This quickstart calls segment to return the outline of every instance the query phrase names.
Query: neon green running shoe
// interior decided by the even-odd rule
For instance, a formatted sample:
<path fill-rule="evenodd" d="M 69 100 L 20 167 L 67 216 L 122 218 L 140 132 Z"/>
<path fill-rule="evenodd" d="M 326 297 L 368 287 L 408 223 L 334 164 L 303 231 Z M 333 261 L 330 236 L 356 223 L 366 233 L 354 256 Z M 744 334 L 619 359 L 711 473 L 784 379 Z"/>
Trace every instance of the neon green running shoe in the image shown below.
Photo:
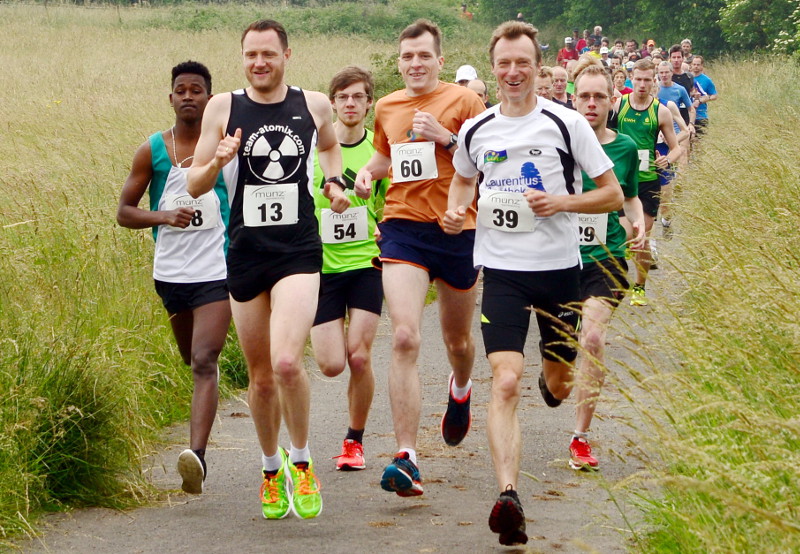
<path fill-rule="evenodd" d="M 313 462 L 310 458 L 307 463 L 301 462 L 294 464 L 290 461 L 287 461 L 287 466 L 289 470 L 294 489 L 292 501 L 292 509 L 297 517 L 304 519 L 317 517 L 321 513 L 323 505 L 322 498 L 320 493 L 321 487 L 313 468 Z"/>
<path fill-rule="evenodd" d="M 630 306 L 648 306 L 648 299 L 647 299 L 644 287 L 640 285 L 634 285 L 631 291 L 631 295 Z"/>
<path fill-rule="evenodd" d="M 289 514 L 292 508 L 292 482 L 290 473 L 288 469 L 288 456 L 285 449 L 279 447 L 279 452 L 282 459 L 282 464 L 280 469 L 276 472 L 269 472 L 263 469 L 264 480 L 261 486 L 260 493 L 263 517 L 267 519 L 283 519 Z"/>

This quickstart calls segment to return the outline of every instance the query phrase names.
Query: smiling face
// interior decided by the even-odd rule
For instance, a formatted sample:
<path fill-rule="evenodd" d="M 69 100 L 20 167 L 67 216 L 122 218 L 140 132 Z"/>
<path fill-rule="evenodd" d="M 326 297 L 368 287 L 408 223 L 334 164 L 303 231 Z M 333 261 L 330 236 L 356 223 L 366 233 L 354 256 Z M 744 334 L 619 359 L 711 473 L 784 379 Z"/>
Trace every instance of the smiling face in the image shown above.
<path fill-rule="evenodd" d="M 511 102 L 525 100 L 534 95 L 535 81 L 540 65 L 536 60 L 536 51 L 531 39 L 524 35 L 513 39 L 501 38 L 497 41 L 494 47 L 492 72 L 495 76 L 504 98 Z"/>
<path fill-rule="evenodd" d="M 283 49 L 279 36 L 273 29 L 265 31 L 249 31 L 242 41 L 243 64 L 246 77 L 255 91 L 263 94 L 267 94 L 273 91 L 283 84 L 286 63 L 291 55 L 291 48 Z"/>
<path fill-rule="evenodd" d="M 189 73 L 183 73 L 176 77 L 170 97 L 170 101 L 176 114 L 177 118 L 187 123 L 193 123 L 201 120 L 205 108 L 210 97 L 206 87 L 205 79 L 200 75 Z"/>
<path fill-rule="evenodd" d="M 368 111 L 372 104 L 372 100 L 368 96 L 364 82 L 357 82 L 337 91 L 331 103 L 334 111 L 337 115 L 338 120 L 344 125 L 349 127 L 353 127 L 361 123 L 365 118 Z"/>
<path fill-rule="evenodd" d="M 411 96 L 417 96 L 431 92 L 435 89 L 438 84 L 439 74 L 443 66 L 444 58 L 437 54 L 433 34 L 426 32 L 417 37 L 405 39 L 400 42 L 400 52 L 398 60 L 398 68 L 405 84 L 407 93 Z"/>

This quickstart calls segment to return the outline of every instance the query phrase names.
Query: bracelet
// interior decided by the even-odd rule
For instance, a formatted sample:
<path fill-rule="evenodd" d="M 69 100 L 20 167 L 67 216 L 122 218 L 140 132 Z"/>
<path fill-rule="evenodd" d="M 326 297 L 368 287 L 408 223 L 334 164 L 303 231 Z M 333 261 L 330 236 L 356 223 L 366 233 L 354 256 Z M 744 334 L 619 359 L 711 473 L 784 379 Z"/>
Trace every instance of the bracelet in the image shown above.
<path fill-rule="evenodd" d="M 342 191 L 346 190 L 346 185 L 340 176 L 333 176 L 331 177 L 326 179 L 324 183 L 334 183 L 339 186 L 342 190 Z"/>

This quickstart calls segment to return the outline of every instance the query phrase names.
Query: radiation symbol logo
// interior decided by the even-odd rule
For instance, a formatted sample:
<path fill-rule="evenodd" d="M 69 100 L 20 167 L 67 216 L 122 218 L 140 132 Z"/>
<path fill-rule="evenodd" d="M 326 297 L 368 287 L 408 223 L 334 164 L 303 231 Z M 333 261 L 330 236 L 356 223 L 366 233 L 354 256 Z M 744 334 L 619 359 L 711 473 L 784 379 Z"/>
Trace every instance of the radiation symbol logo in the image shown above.
<path fill-rule="evenodd" d="M 302 143 L 298 146 L 299 138 L 282 131 L 271 130 L 265 132 L 253 142 L 247 160 L 250 170 L 254 176 L 267 183 L 277 183 L 291 178 L 299 169 L 302 161 L 300 148 Z"/>

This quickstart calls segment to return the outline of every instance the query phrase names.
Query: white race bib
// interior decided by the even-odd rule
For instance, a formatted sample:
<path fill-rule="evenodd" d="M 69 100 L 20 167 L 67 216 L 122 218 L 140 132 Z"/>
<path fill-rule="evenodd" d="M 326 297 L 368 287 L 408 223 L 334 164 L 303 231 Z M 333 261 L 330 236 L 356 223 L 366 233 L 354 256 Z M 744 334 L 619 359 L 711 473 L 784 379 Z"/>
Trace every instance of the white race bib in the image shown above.
<path fill-rule="evenodd" d="M 637 151 L 639 159 L 639 171 L 649 171 L 650 165 L 650 151 L 646 149 L 641 149 Z"/>
<path fill-rule="evenodd" d="M 393 174 L 393 182 L 398 183 L 412 181 L 434 179 L 438 177 L 438 168 L 436 162 L 434 142 L 412 142 L 391 144 L 391 158 Z"/>
<path fill-rule="evenodd" d="M 579 241 L 580 245 L 600 245 L 606 243 L 608 220 L 608 213 L 598 214 L 582 214 L 578 213 L 579 237 Z"/>
<path fill-rule="evenodd" d="M 497 191 L 482 194 L 478 202 L 478 220 L 481 225 L 488 228 L 506 232 L 533 232 L 536 225 L 536 218 L 527 201 L 522 193 Z"/>
<path fill-rule="evenodd" d="M 186 228 L 170 227 L 172 229 L 178 231 L 198 231 L 210 229 L 217 227 L 220 223 L 218 215 L 217 203 L 214 191 L 210 191 L 197 198 L 193 198 L 187 193 L 178 195 L 174 194 L 165 196 L 165 210 L 174 210 L 183 207 L 187 207 L 194 210 L 194 214 L 190 223 Z"/>
<path fill-rule="evenodd" d="M 248 227 L 255 227 L 289 225 L 297 224 L 298 218 L 299 195 L 297 183 L 276 185 L 263 185 L 245 184 L 243 195 L 243 207 L 244 225 Z"/>
<path fill-rule="evenodd" d="M 344 212 L 340 214 L 335 212 L 330 209 L 321 209 L 322 241 L 327 244 L 335 244 L 366 240 L 368 238 L 368 217 L 367 206 L 359 206 L 349 208 Z"/>

